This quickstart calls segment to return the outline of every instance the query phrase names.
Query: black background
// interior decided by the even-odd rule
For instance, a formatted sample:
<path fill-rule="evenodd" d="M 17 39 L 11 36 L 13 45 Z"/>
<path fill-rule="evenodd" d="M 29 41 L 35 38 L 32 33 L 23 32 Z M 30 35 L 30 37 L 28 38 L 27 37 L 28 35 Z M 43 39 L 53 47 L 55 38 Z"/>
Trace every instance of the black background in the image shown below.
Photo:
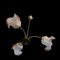
<path fill-rule="evenodd" d="M 60 27 L 59 19 L 60 21 L 59 16 L 59 7 L 57 6 L 60 6 L 55 3 L 50 3 L 48 2 L 47 4 L 42 2 L 42 3 L 40 2 L 38 3 L 34 1 L 34 4 L 32 1 L 28 1 L 28 2 L 27 4 L 22 2 L 22 3 L 18 1 L 19 2 L 12 2 L 8 1 L 8 3 L 6 2 L 7 3 L 2 3 L 0 6 L 1 10 L 0 8 L 0 51 L 1 49 L 0 54 L 2 58 L 3 56 L 2 60 L 3 58 L 6 59 L 11 59 L 9 60 L 13 59 L 17 59 L 15 60 L 22 59 L 20 60 L 24 59 L 28 59 L 26 60 L 33 59 L 38 59 L 36 60 L 41 59 L 49 59 L 56 58 L 58 59 L 60 52 L 60 31 L 59 27 Z M 26 46 L 24 44 L 24 47 L 22 51 L 23 51 L 23 53 L 20 57 L 19 55 L 18 57 L 13 54 L 13 50 L 11 50 L 12 45 L 22 40 L 23 36 L 23 33 L 20 28 L 16 30 L 11 27 L 10 29 L 7 28 L 6 21 L 7 18 L 13 16 L 15 12 L 21 19 L 22 25 L 22 26 L 25 30 L 26 32 L 27 30 L 28 20 L 28 16 L 31 15 L 35 18 L 31 21 L 30 30 L 29 36 L 34 35 L 43 36 L 47 36 L 45 35 L 50 36 L 55 36 L 56 38 L 57 39 L 53 41 L 53 43 L 52 50 L 48 52 L 44 51 L 44 47 L 41 43 L 40 39 L 36 39 L 36 38 L 31 39 L 31 43 L 30 44 Z"/>

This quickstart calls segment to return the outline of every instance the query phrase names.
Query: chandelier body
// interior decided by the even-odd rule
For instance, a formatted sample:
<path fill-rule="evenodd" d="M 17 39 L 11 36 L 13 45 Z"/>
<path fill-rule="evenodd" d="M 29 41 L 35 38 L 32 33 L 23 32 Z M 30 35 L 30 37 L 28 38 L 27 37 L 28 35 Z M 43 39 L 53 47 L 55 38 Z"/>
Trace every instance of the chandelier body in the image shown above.
<path fill-rule="evenodd" d="M 29 22 L 28 23 L 27 34 L 25 31 L 22 27 L 21 25 L 21 21 L 20 17 L 16 14 L 13 15 L 15 16 L 7 18 L 6 21 L 8 28 L 13 27 L 15 29 L 16 29 L 20 28 L 24 34 L 24 39 L 23 37 L 22 42 L 18 42 L 12 46 L 13 51 L 14 49 L 14 54 L 17 56 L 21 55 L 23 52 L 22 51 L 23 47 L 23 43 L 25 45 L 27 45 L 32 42 L 30 41 L 31 39 L 32 38 L 37 38 L 41 39 L 41 43 L 45 46 L 44 50 L 46 51 L 50 51 L 52 48 L 52 44 L 53 46 L 52 40 L 56 39 L 55 38 L 54 36 L 49 36 L 51 37 L 45 36 L 41 36 L 43 37 L 37 36 L 29 36 L 29 33 L 30 23 L 33 19 L 33 16 L 32 15 L 28 16 Z"/>

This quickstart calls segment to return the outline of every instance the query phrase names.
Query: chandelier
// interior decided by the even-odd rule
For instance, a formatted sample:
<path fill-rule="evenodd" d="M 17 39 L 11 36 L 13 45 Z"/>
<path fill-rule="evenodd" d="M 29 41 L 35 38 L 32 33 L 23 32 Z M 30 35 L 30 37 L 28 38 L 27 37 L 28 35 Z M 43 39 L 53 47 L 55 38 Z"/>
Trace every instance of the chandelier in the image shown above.
<path fill-rule="evenodd" d="M 45 36 L 41 36 L 43 37 L 37 36 L 28 36 L 29 34 L 30 23 L 33 19 L 33 16 L 32 15 L 28 16 L 28 20 L 29 20 L 28 24 L 27 33 L 25 31 L 22 27 L 21 25 L 21 21 L 20 17 L 16 14 L 15 13 L 13 17 L 9 17 L 6 19 L 6 23 L 8 28 L 13 27 L 15 29 L 16 29 L 20 28 L 24 34 L 24 39 L 23 37 L 22 42 L 18 42 L 12 46 L 12 48 L 14 51 L 14 55 L 18 56 L 22 54 L 23 52 L 22 53 L 23 45 L 29 45 L 27 44 L 32 43 L 30 42 L 31 38 L 37 38 L 41 39 L 41 44 L 45 45 L 44 51 L 45 50 L 46 51 L 50 51 L 52 48 L 53 43 L 51 42 L 56 38 L 53 36 L 49 36 L 51 37 Z"/>

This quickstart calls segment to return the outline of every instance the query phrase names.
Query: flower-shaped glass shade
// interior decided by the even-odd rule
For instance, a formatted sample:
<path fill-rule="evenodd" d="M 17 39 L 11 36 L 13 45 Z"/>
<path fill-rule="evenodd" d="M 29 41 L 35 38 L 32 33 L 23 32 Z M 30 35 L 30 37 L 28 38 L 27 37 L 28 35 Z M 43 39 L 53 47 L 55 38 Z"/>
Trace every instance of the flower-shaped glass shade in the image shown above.
<path fill-rule="evenodd" d="M 41 40 L 41 43 L 46 46 L 45 49 L 47 51 L 51 50 L 51 46 L 53 45 L 52 42 L 53 38 L 54 39 L 56 38 L 52 36 L 51 37 L 43 36 Z"/>
<path fill-rule="evenodd" d="M 43 38 L 42 36 L 41 42 L 43 45 L 48 46 L 52 46 L 52 42 L 50 38 L 46 36 L 44 36 Z"/>
<path fill-rule="evenodd" d="M 23 48 L 23 44 L 22 43 L 18 43 L 14 45 L 13 45 L 12 49 L 14 50 L 14 54 L 18 56 L 22 54 L 22 51 L 21 51 Z"/>
<path fill-rule="evenodd" d="M 7 18 L 6 22 L 8 26 L 9 29 L 10 27 L 11 26 L 16 29 L 20 27 L 21 27 L 21 23 L 20 18 L 18 15 L 14 14 L 14 16 L 9 18 Z"/>

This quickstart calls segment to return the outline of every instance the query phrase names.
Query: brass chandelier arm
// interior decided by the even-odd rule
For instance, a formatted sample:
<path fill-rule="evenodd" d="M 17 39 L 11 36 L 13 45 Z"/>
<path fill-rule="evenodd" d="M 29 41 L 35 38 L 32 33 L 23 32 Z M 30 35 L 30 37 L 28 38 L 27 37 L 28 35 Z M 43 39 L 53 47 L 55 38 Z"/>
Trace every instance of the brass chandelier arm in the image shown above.
<path fill-rule="evenodd" d="M 21 27 L 20 27 L 23 32 L 25 37 L 27 37 L 25 30 Z"/>
<path fill-rule="evenodd" d="M 29 30 L 30 24 L 30 20 L 29 20 L 27 32 L 27 36 L 28 38 Z"/>
<path fill-rule="evenodd" d="M 41 39 L 41 37 L 39 36 L 30 36 L 29 39 L 33 38 L 37 38 Z"/>

